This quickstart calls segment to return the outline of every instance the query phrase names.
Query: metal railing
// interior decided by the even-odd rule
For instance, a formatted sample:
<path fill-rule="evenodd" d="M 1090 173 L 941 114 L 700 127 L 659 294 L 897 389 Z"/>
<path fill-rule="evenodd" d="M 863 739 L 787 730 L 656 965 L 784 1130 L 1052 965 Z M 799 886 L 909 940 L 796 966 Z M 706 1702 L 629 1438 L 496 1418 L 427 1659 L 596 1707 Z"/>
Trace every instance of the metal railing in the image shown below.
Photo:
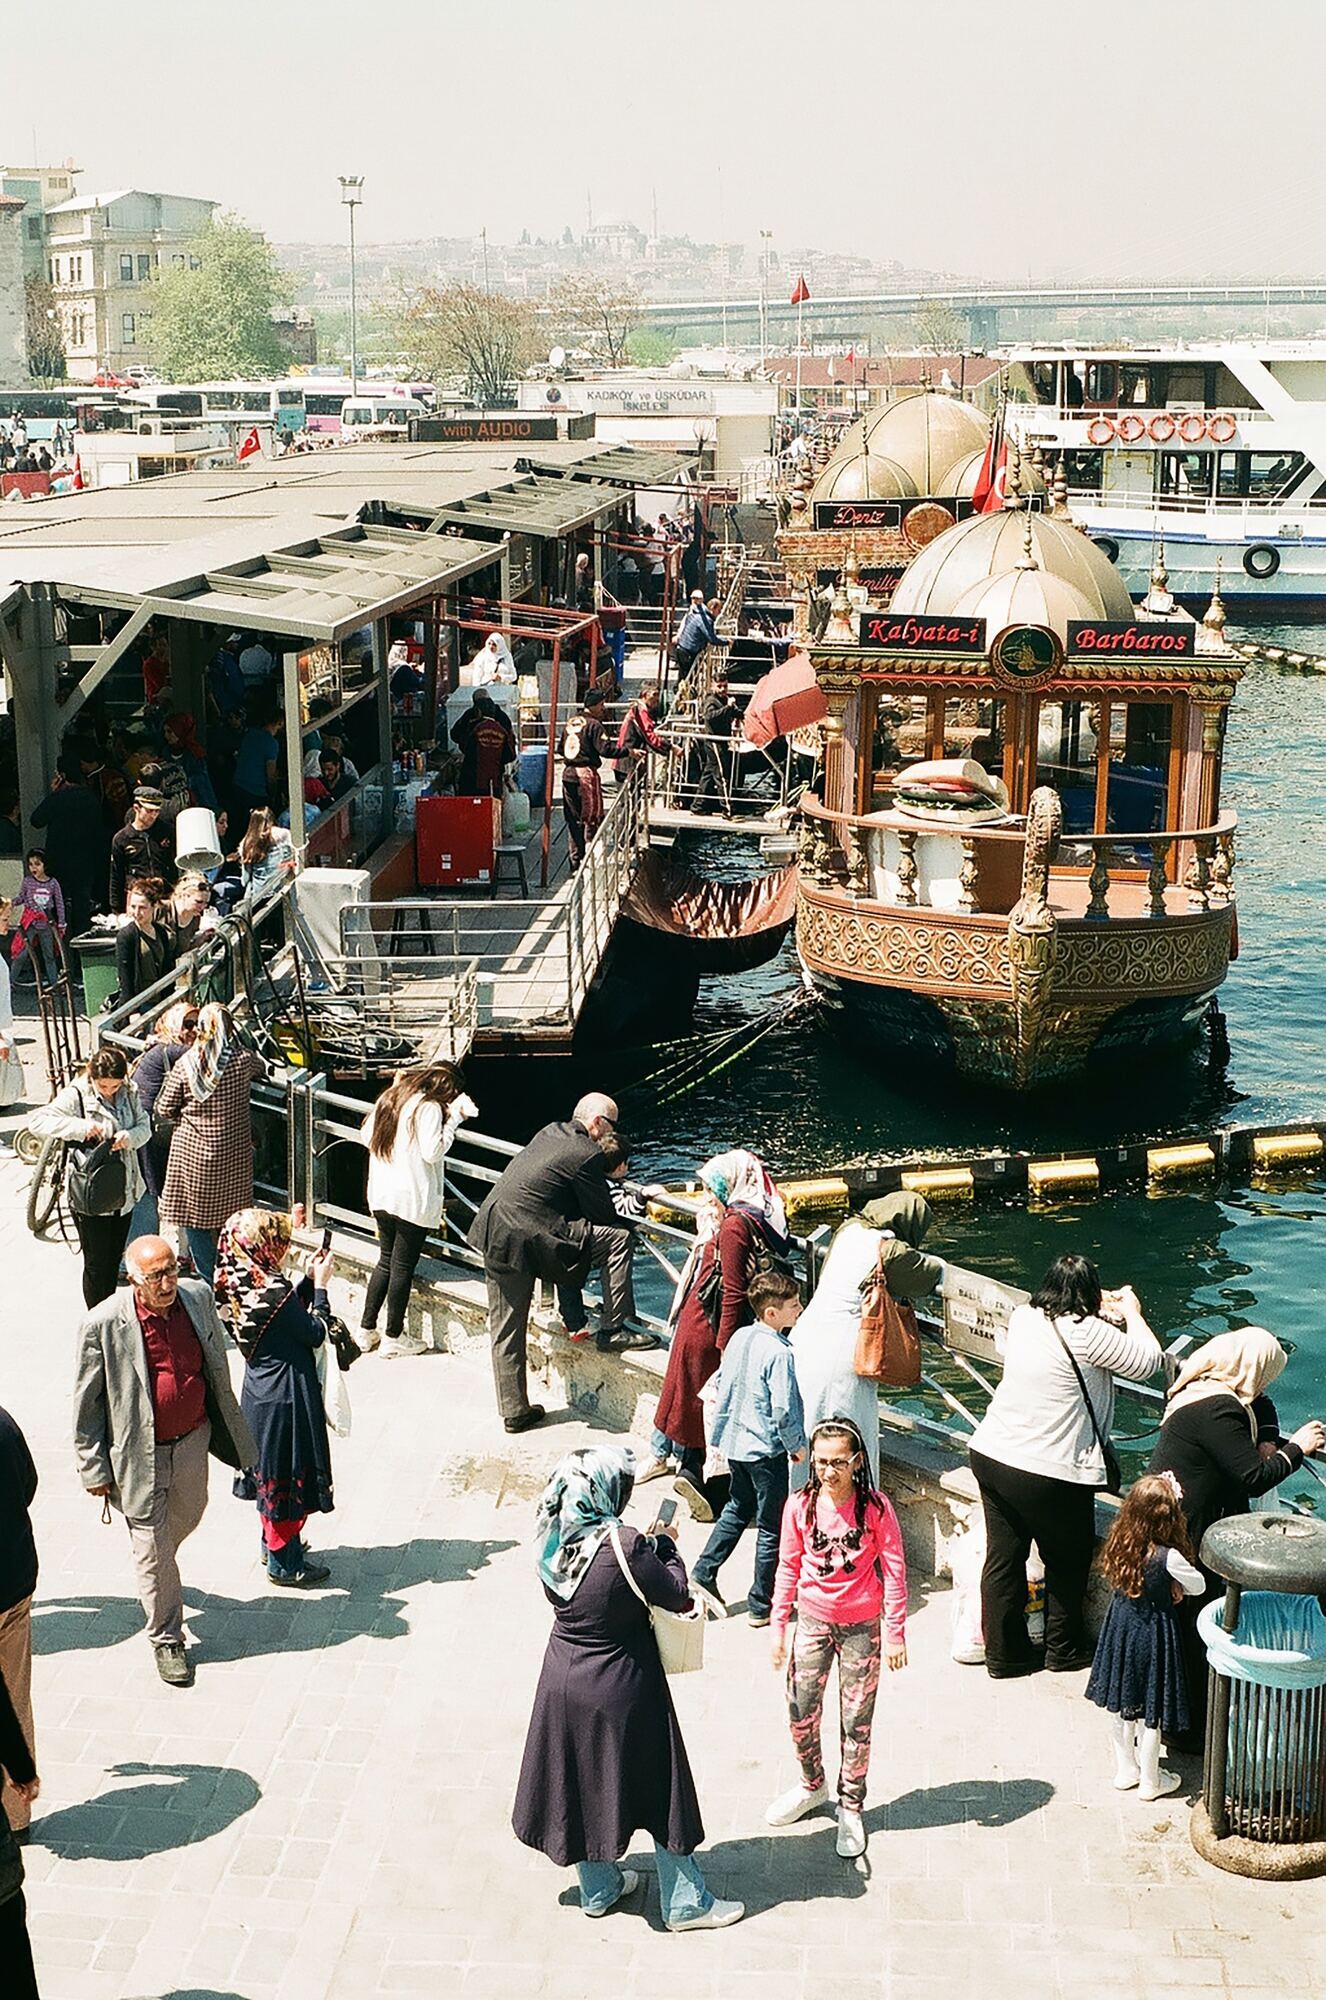
<path fill-rule="evenodd" d="M 682 755 L 653 760 L 650 811 L 685 812 L 742 821 L 786 823 L 813 770 L 814 760 L 799 753 L 790 739 L 781 738 L 765 748 L 751 748 L 738 734 L 718 735 L 702 731 L 689 710 L 669 721 L 668 735 Z"/>
<path fill-rule="evenodd" d="M 1040 422 L 1089 424 L 1101 417 L 1115 423 L 1124 418 L 1138 417 L 1146 426 L 1155 418 L 1170 418 L 1176 425 L 1189 416 L 1201 416 L 1203 420 L 1228 415 L 1241 427 L 1246 424 L 1280 420 L 1280 414 L 1260 408 L 1224 404 L 1210 408 L 1120 405 L 1112 407 L 1015 403 L 1008 406 L 1008 414 L 1019 430 L 1034 430 Z M 1176 437 L 1165 442 L 1173 448 L 1182 448 Z M 1186 448 L 1195 449 L 1207 440 L 1200 440 Z M 1138 440 L 1139 444 L 1151 441 L 1145 437 Z M 1225 440 L 1223 448 L 1229 448 L 1231 441 Z"/>
<path fill-rule="evenodd" d="M 1216 522 L 1234 538 L 1239 532 L 1256 537 L 1295 538 L 1307 529 L 1320 534 L 1326 497 L 1315 501 L 1280 500 L 1272 496 L 1210 496 L 1197 493 L 1179 494 L 1133 493 L 1069 487 L 1067 498 L 1070 508 L 1096 516 L 1102 514 L 1132 514 L 1140 517 L 1147 526 L 1156 517 L 1179 515 L 1191 520 Z"/>

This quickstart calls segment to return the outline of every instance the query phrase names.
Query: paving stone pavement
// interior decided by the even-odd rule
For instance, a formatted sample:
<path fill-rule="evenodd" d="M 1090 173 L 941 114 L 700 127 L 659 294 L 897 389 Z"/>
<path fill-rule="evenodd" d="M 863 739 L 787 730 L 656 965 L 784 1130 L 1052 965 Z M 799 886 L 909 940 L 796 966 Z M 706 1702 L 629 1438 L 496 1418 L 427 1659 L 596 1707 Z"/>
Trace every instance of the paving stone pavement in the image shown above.
<path fill-rule="evenodd" d="M 570 1417 L 514 1441 L 496 1423 L 486 1370 L 471 1356 L 361 1362 L 351 1374 L 354 1435 L 335 1444 L 338 1507 L 313 1538 L 333 1567 L 333 1588 L 291 1601 L 264 1582 L 256 1521 L 214 1466 L 211 1506 L 183 1561 L 198 1673 L 189 1692 L 161 1685 L 142 1637 L 125 1532 L 78 1488 L 67 1434 L 72 1347 L 81 1307 L 74 1257 L 24 1230 L 24 1170 L 0 1153 L 0 1398 L 26 1430 L 41 1470 L 35 1690 L 42 1795 L 26 1855 L 32 1928 L 44 2000 L 353 2000 L 408 1993 L 499 2000 L 674 1999 L 819 2000 L 829 1984 L 891 2000 L 981 1999 L 1146 2000 L 1180 1990 L 1253 2000 L 1326 1991 L 1326 1885 L 1248 1884 L 1206 1868 L 1188 1846 L 1184 1797 L 1149 1806 L 1111 1791 L 1104 1724 L 1082 1698 L 1082 1675 L 999 1684 L 949 1661 L 947 1594 L 922 1582 L 913 1589 L 909 1668 L 881 1689 L 864 1864 L 838 1861 L 828 1816 L 771 1834 L 762 1810 L 795 1775 L 766 1638 L 737 1617 L 709 1630 L 706 1672 L 673 1684 L 709 1830 L 704 1867 L 714 1890 L 746 1900 L 749 1919 L 731 1931 L 673 1938 L 662 1929 L 649 1859 L 644 1901 L 595 1924 L 577 1910 L 569 1876 L 514 1842 L 508 1811 L 549 1618 L 526 1551 L 533 1495 L 559 1453 L 593 1434 Z M 729 1565 L 731 1598 L 745 1576 L 746 1550 Z M 652 1486 L 632 1509 L 642 1524 L 660 1489 Z"/>

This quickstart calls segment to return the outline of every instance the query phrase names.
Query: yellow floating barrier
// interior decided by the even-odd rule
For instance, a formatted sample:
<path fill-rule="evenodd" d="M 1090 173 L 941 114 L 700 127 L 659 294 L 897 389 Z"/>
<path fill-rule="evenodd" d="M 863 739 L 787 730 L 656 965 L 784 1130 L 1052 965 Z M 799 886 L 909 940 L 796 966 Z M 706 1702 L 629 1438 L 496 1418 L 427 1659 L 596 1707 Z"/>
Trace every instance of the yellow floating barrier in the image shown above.
<path fill-rule="evenodd" d="M 1099 1190 L 1100 1171 L 1098 1162 L 1093 1158 L 1072 1159 L 1028 1162 L 1027 1171 L 1028 1188 L 1032 1196 L 1079 1193 L 1093 1193 Z"/>
<path fill-rule="evenodd" d="M 778 1183 L 788 1214 L 816 1210 L 845 1210 L 850 1204 L 850 1191 L 846 1180 L 840 1177 L 820 1177 Z"/>
<path fill-rule="evenodd" d="M 1191 1143 L 1149 1148 L 1146 1155 L 1147 1174 L 1149 1179 L 1162 1179 L 1177 1178 L 1214 1172 L 1216 1165 L 1215 1149 L 1206 1142 Z"/>
<path fill-rule="evenodd" d="M 969 1166 L 956 1166 L 948 1168 L 904 1170 L 901 1176 L 901 1185 L 904 1190 L 936 1199 L 969 1199 L 974 1193 L 974 1176 Z"/>
<path fill-rule="evenodd" d="M 1252 1138 L 1252 1151 L 1254 1170 L 1263 1172 L 1320 1161 L 1326 1149 L 1321 1134 L 1314 1132 L 1257 1135 Z"/>

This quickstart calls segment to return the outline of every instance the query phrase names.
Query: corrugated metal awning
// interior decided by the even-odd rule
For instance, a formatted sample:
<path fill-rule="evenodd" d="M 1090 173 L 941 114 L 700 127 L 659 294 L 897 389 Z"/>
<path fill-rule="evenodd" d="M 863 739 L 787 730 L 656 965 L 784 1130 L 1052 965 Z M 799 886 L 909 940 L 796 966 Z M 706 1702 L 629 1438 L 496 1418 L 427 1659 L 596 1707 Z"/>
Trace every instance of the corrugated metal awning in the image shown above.
<path fill-rule="evenodd" d="M 213 570 L 143 598 L 158 615 L 192 618 L 331 644 L 358 628 L 444 590 L 448 584 L 494 562 L 500 552 L 494 543 L 371 525 L 354 525 Z"/>
<path fill-rule="evenodd" d="M 435 516 L 433 526 L 447 521 L 458 525 L 555 539 L 621 506 L 622 494 L 617 487 L 537 473 L 498 488 L 446 504 Z"/>
<path fill-rule="evenodd" d="M 642 450 L 628 444 L 608 447 L 572 464 L 561 462 L 557 464 L 535 458 L 529 461 L 535 473 L 559 472 L 562 477 L 577 480 L 587 479 L 628 486 L 673 485 L 679 472 L 695 466 L 699 451 Z"/>

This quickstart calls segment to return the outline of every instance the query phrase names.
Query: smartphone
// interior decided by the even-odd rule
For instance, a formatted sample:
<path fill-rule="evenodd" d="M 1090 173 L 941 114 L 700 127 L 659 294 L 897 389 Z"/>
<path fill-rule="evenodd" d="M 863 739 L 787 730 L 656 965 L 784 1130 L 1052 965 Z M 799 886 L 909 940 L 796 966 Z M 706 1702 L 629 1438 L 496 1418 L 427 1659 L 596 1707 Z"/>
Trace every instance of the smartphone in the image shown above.
<path fill-rule="evenodd" d="M 325 1254 L 332 1246 L 332 1231 L 329 1227 L 324 1229 L 321 1240 L 319 1254 Z"/>
<path fill-rule="evenodd" d="M 655 1525 L 660 1528 L 670 1527 L 675 1519 L 677 1511 L 677 1503 L 675 1499 L 669 1499 L 663 1501 L 658 1508 L 655 1519 Z"/>

